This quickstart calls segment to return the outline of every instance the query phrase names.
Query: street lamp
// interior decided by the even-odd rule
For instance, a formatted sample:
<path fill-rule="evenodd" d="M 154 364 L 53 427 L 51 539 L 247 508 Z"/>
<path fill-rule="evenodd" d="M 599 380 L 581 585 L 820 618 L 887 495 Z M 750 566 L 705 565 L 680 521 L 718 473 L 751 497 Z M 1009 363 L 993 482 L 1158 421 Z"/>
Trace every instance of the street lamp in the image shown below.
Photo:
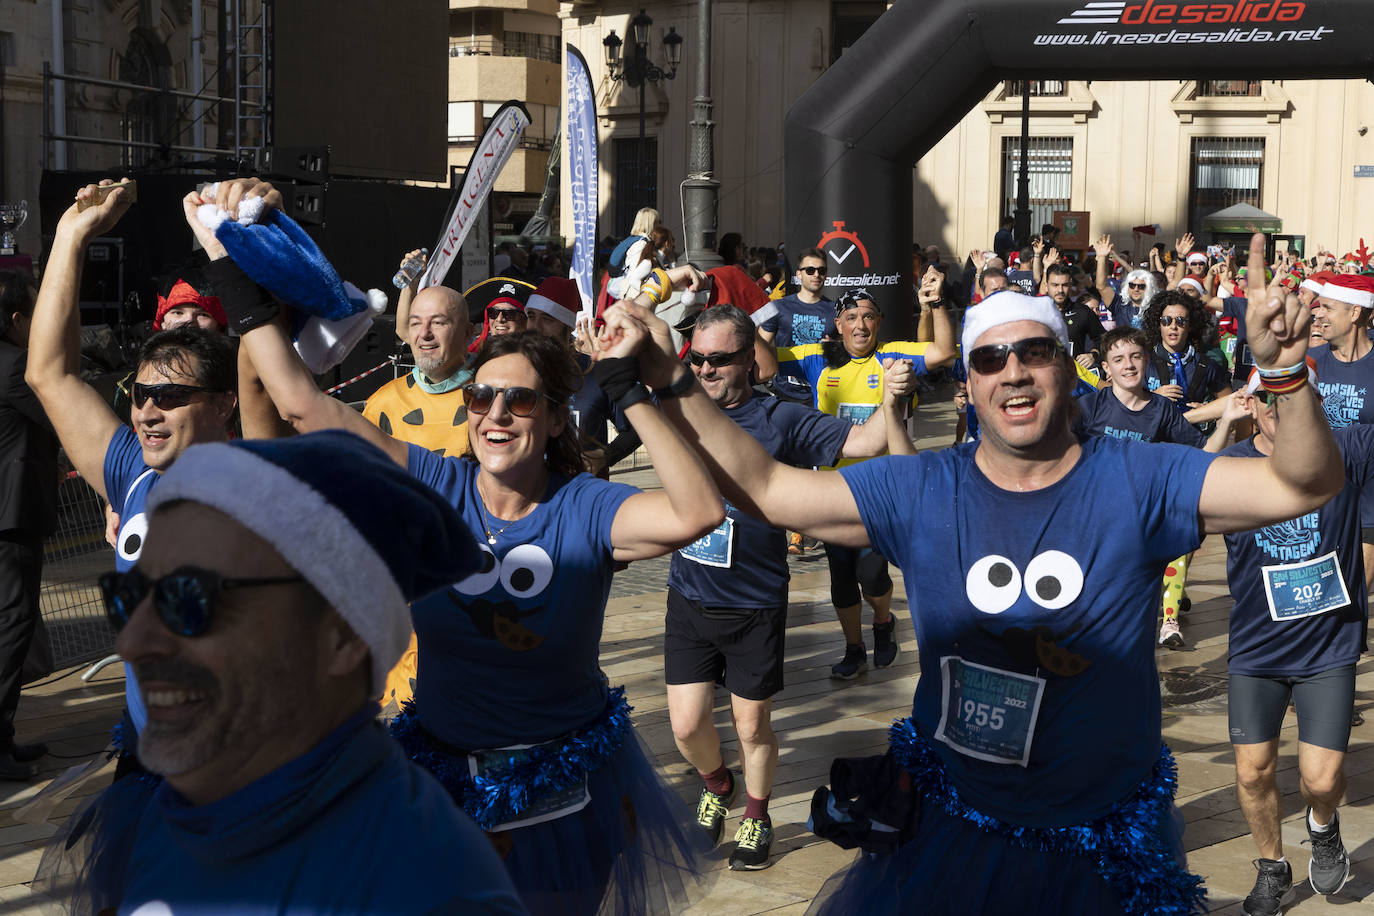
<path fill-rule="evenodd" d="M 633 49 L 627 49 L 623 61 L 621 52 L 625 42 L 613 31 L 603 40 L 606 66 L 613 81 L 622 81 L 639 92 L 638 172 L 636 182 L 636 200 L 641 206 L 644 202 L 643 180 L 646 170 L 646 103 L 645 88 L 647 83 L 674 79 L 681 60 L 683 37 L 677 33 L 675 27 L 671 27 L 663 39 L 663 49 L 668 68 L 664 70 L 650 61 L 648 56 L 650 31 L 653 21 L 643 8 L 631 21 L 629 35 L 633 42 Z"/>

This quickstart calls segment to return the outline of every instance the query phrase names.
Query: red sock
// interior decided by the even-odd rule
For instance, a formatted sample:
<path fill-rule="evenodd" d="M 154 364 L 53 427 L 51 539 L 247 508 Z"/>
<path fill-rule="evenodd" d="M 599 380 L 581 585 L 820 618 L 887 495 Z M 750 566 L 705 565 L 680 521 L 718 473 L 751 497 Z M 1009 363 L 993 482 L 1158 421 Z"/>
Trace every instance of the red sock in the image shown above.
<path fill-rule="evenodd" d="M 699 772 L 705 783 L 707 789 L 714 794 L 724 796 L 729 795 L 733 785 L 733 779 L 726 765 L 722 763 L 721 767 L 710 773 Z"/>
<path fill-rule="evenodd" d="M 771 795 L 760 799 L 754 797 L 746 793 L 747 802 L 745 811 L 743 817 L 770 821 L 768 813 L 768 806 Z"/>

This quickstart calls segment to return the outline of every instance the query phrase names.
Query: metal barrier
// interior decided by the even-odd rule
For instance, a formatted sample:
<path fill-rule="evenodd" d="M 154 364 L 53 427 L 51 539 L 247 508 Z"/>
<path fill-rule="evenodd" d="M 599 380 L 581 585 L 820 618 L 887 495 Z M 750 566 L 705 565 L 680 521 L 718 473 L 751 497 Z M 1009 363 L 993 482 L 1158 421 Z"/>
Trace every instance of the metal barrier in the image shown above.
<path fill-rule="evenodd" d="M 105 657 L 113 651 L 115 634 L 106 617 L 96 578 L 102 573 L 114 569 L 114 551 L 105 540 L 105 517 L 103 501 L 83 478 L 72 470 L 58 486 L 58 531 L 45 542 L 40 611 L 50 639 L 56 668 L 60 669 Z"/>

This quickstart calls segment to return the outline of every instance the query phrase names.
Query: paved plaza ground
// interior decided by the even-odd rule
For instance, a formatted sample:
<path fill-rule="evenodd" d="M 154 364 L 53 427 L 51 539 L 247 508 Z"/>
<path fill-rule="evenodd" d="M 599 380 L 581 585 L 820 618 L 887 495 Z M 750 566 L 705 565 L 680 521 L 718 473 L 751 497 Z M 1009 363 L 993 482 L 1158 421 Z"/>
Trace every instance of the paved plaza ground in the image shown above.
<path fill-rule="evenodd" d="M 695 914 L 801 914 L 824 880 L 853 856 L 810 835 L 804 828 L 811 793 L 825 781 L 832 758 L 882 753 L 889 722 L 907 713 L 919 673 L 904 600 L 894 601 L 904 650 L 893 667 L 841 684 L 828 679 L 829 666 L 839 658 L 842 642 L 830 603 L 824 557 L 819 550 L 794 560 L 787 633 L 786 688 L 776 697 L 774 722 L 782 747 L 771 811 L 776 831 L 773 868 L 753 873 L 729 873 L 724 866 L 741 809 L 737 809 L 712 860 L 711 894 L 691 911 Z M 1240 901 L 1253 884 L 1255 851 L 1236 800 L 1233 764 L 1226 723 L 1226 623 L 1229 610 L 1222 539 L 1209 537 L 1189 571 L 1193 610 L 1183 620 L 1188 646 L 1182 651 L 1158 650 L 1166 739 L 1179 759 L 1179 805 L 1188 823 L 1185 838 L 1191 868 L 1205 876 L 1214 913 L 1240 914 Z M 43 740 L 66 759 L 45 759 L 44 780 L 33 785 L 0 783 L 0 913 L 38 913 L 28 888 L 46 838 L 57 828 L 16 823 L 13 812 L 62 770 L 104 749 L 122 703 L 123 683 L 120 666 L 113 666 L 84 685 L 75 675 L 25 693 L 19 708 L 18 730 L 21 741 Z M 662 680 L 662 639 L 667 559 L 635 564 L 616 578 L 605 624 L 601 659 L 612 682 L 627 685 L 637 728 L 657 756 L 663 773 L 691 806 L 701 783 L 673 747 Z M 1358 667 L 1357 703 L 1372 723 L 1354 731 L 1346 768 L 1349 780 L 1341 827 L 1353 861 L 1353 877 L 1337 897 L 1315 897 L 1304 882 L 1292 914 L 1374 912 L 1374 664 L 1369 659 Z M 1305 876 L 1308 856 L 1296 765 L 1296 724 L 1290 711 L 1283 733 L 1278 775 L 1283 798 L 1285 851 L 1297 876 Z M 951 440 L 953 418 L 943 398 L 930 398 L 918 426 L 921 448 L 944 446 Z M 722 724 L 728 762 L 737 762 L 737 746 L 728 727 L 728 700 L 723 690 L 718 692 L 717 721 Z M 636 471 L 618 478 L 644 486 L 655 486 L 651 471 Z M 82 790 L 86 794 L 108 783 L 112 767 Z M 71 798 L 57 808 L 53 820 L 58 823 L 78 801 Z"/>

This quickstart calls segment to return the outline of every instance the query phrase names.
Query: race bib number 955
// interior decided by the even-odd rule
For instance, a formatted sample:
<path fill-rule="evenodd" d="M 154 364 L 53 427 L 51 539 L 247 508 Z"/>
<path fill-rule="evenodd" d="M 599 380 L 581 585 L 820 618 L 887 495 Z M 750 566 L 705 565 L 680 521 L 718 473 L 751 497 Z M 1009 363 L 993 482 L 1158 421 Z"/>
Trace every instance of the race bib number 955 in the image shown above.
<path fill-rule="evenodd" d="M 941 658 L 942 690 L 942 713 L 935 737 L 962 754 L 995 763 L 1027 765 L 1045 682 L 1042 678 L 1002 670 L 969 662 L 953 655 Z"/>

